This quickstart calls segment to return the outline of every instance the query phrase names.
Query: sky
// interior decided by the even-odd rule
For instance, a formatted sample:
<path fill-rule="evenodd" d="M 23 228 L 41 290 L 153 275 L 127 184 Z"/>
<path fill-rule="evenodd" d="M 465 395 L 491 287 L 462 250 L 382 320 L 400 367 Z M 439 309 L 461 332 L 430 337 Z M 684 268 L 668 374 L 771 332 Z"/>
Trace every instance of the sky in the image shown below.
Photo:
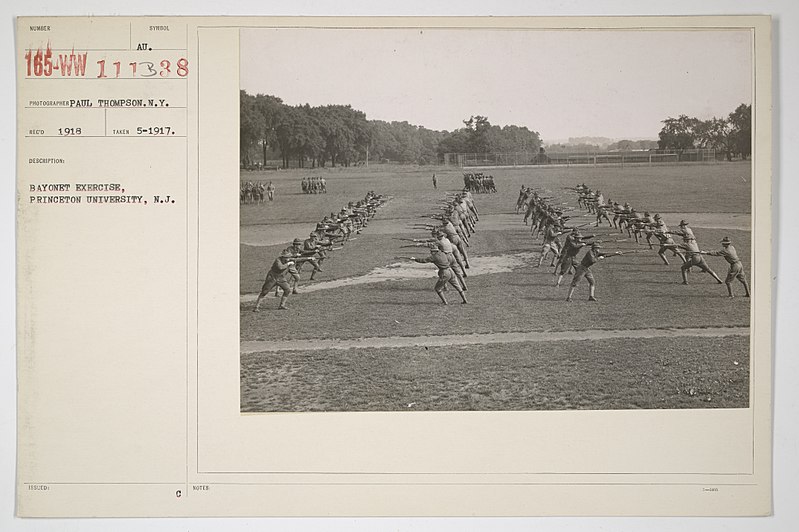
<path fill-rule="evenodd" d="M 538 132 L 547 143 L 583 136 L 656 139 L 665 118 L 684 114 L 702 119 L 726 116 L 741 103 L 752 103 L 751 33 L 739 30 L 647 31 L 592 30 L 362 29 L 256 29 L 241 30 L 241 87 L 248 92 L 275 95 L 288 104 L 348 104 L 366 113 L 368 119 L 408 122 L 437 130 L 455 130 L 472 115 L 487 116 L 492 125 L 521 125 Z"/>

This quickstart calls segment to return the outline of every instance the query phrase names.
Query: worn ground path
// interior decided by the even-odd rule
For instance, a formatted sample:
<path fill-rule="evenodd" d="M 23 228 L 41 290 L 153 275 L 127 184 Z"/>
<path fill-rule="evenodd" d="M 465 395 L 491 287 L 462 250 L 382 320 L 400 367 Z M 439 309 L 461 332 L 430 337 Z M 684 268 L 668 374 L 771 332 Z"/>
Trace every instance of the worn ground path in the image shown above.
<path fill-rule="evenodd" d="M 279 341 L 249 341 L 241 342 L 241 353 L 264 353 L 268 352 L 371 348 L 385 348 L 427 346 L 442 346 L 555 341 L 564 340 L 599 340 L 619 338 L 699 337 L 745 336 L 750 334 L 749 327 L 710 327 L 706 328 L 680 328 L 612 330 L 591 329 L 585 330 L 488 333 L 463 335 L 373 337 L 350 339 L 318 339 Z"/>

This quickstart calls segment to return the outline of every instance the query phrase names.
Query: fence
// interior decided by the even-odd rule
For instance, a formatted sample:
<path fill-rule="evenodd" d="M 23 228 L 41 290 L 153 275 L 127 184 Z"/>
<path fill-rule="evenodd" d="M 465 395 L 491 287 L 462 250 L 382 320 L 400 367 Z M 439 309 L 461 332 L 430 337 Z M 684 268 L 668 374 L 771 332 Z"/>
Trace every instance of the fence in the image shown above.
<path fill-rule="evenodd" d="M 688 162 L 699 163 L 713 163 L 717 162 L 715 149 L 687 149 L 683 150 L 643 150 L 580 152 L 559 152 L 531 153 L 527 152 L 509 153 L 445 153 L 443 163 L 448 166 L 456 166 L 466 168 L 489 167 L 544 166 L 570 166 L 574 165 L 603 166 L 611 166 L 673 164 Z"/>

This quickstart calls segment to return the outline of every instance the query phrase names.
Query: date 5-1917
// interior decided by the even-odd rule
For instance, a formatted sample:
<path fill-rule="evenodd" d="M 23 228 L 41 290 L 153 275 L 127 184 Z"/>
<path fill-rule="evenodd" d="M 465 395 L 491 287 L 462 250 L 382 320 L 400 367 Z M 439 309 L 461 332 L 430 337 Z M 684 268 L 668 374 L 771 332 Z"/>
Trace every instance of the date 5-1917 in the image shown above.
<path fill-rule="evenodd" d="M 174 135 L 175 133 L 170 126 L 151 126 L 149 127 L 137 127 L 136 129 L 137 135 Z"/>

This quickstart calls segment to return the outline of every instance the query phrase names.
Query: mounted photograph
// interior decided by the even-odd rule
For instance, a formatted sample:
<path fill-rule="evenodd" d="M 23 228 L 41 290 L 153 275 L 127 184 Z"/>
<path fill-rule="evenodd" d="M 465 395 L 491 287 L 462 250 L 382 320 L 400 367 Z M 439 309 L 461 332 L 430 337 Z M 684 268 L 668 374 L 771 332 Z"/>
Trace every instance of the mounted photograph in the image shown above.
<path fill-rule="evenodd" d="M 263 28 L 240 28 L 239 161 L 240 413 L 310 412 L 538 411 L 661 409 L 745 409 L 750 407 L 752 297 L 761 287 L 753 284 L 753 210 L 756 176 L 753 170 L 754 32 L 738 28 L 557 29 L 511 28 Z"/>

